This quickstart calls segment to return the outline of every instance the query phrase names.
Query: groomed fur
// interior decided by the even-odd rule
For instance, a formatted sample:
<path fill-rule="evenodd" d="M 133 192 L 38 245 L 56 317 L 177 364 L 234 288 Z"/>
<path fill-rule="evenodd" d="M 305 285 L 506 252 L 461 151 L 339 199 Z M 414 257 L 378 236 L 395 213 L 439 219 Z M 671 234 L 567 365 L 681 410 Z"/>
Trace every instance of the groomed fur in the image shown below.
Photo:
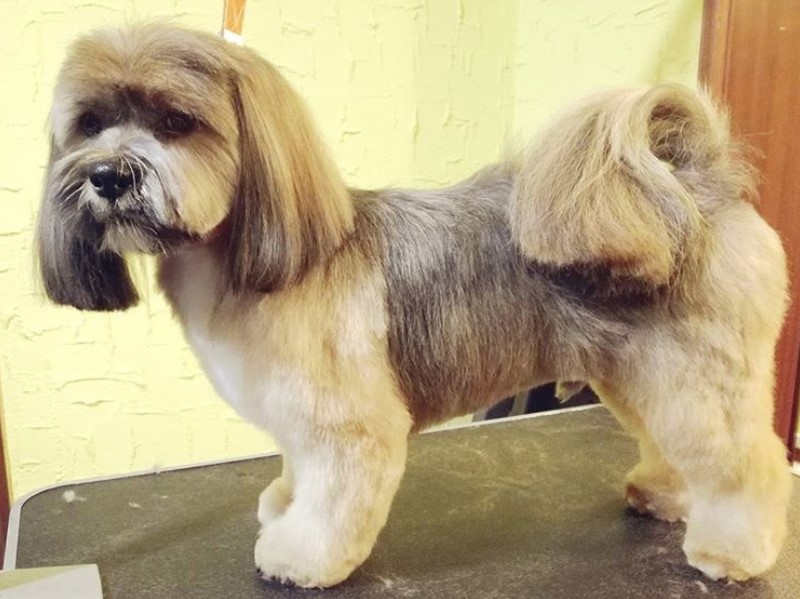
<path fill-rule="evenodd" d="M 139 298 L 123 258 L 118 253 L 102 249 L 103 226 L 83 212 L 76 209 L 81 184 L 76 184 L 68 173 L 75 166 L 61 160 L 55 148 L 55 142 L 51 141 L 50 163 L 48 169 L 50 175 L 46 184 L 45 200 L 39 213 L 37 237 L 37 247 L 41 274 L 45 291 L 50 299 L 57 303 L 72 306 L 82 310 L 114 311 L 128 308 L 136 304 Z"/>
<path fill-rule="evenodd" d="M 245 418 L 271 432 L 284 450 L 284 473 L 261 494 L 258 510 L 261 529 L 253 557 L 263 576 L 305 586 L 330 586 L 344 580 L 371 553 L 403 473 L 409 431 L 488 405 L 500 397 L 549 380 L 587 381 L 641 445 L 641 461 L 626 479 L 625 498 L 634 508 L 666 520 L 687 520 L 684 548 L 689 563 L 713 578 L 743 579 L 761 574 L 776 561 L 784 536 L 790 483 L 782 445 L 771 429 L 774 349 L 786 305 L 786 265 L 779 238 L 744 199 L 749 174 L 729 141 L 725 118 L 704 95 L 676 86 L 609 92 L 582 100 L 544 131 L 520 160 L 488 167 L 468 180 L 444 190 L 346 190 L 297 95 L 275 69 L 252 52 L 189 30 L 152 24 L 89 35 L 75 44 L 59 76 L 52 110 L 53 152 L 39 223 L 40 267 L 50 299 L 82 309 L 120 309 L 136 301 L 122 255 L 135 250 L 159 255 L 159 282 L 215 390 Z M 90 180 L 98 162 L 141 171 L 132 185 L 110 200 Z"/>
<path fill-rule="evenodd" d="M 235 103 L 239 125 L 241 170 L 248 175 L 240 177 L 232 209 L 229 260 L 230 283 L 237 291 L 253 288 L 267 292 L 297 283 L 311 268 L 326 259 L 352 229 L 353 207 L 341 177 L 327 154 L 299 97 L 271 65 L 248 50 L 243 50 L 236 65 Z"/>
<path fill-rule="evenodd" d="M 703 241 L 707 222 L 690 183 L 702 179 L 704 196 L 736 200 L 750 189 L 750 170 L 739 157 L 729 139 L 727 120 L 707 96 L 677 85 L 664 85 L 648 90 L 616 90 L 592 96 L 568 109 L 547 125 L 523 155 L 511 200 L 510 215 L 514 237 L 523 253 L 535 263 L 558 270 L 593 269 L 604 275 L 607 290 L 621 285 L 623 290 L 629 290 L 628 282 L 655 289 L 674 283 L 688 252 Z"/>

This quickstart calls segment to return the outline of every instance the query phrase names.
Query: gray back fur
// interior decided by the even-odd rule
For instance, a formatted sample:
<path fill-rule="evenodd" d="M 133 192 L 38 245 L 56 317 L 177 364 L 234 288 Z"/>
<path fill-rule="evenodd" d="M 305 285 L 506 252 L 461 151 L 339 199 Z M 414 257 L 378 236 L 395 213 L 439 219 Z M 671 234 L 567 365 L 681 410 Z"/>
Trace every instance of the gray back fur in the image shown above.
<path fill-rule="evenodd" d="M 508 201 L 513 185 L 510 167 L 500 165 L 486 169 L 465 182 L 443 190 L 389 190 L 381 192 L 355 192 L 358 235 L 376 251 L 383 264 L 386 279 L 390 355 L 401 389 L 408 399 L 416 428 L 484 406 L 490 401 L 559 377 L 584 380 L 592 370 L 603 371 L 614 349 L 624 342 L 628 326 L 606 306 L 584 298 L 580 289 L 531 268 L 513 242 L 507 216 Z"/>

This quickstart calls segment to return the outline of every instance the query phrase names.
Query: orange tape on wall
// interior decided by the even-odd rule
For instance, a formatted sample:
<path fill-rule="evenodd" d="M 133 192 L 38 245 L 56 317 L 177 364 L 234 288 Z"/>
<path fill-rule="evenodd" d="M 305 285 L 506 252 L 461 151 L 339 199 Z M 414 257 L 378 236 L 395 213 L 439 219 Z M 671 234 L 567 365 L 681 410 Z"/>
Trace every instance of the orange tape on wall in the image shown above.
<path fill-rule="evenodd" d="M 242 43 L 242 34 L 245 8 L 246 0 L 225 0 L 224 7 L 223 34 L 224 38 L 237 43 Z"/>

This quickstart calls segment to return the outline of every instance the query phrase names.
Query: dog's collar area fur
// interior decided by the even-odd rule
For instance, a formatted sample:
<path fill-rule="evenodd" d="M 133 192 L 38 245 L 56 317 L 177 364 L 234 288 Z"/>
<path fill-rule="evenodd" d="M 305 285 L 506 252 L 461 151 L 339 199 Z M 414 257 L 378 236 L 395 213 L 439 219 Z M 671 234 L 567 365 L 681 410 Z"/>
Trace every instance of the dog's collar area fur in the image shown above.
<path fill-rule="evenodd" d="M 229 235 L 232 229 L 231 216 L 226 216 L 222 221 L 208 232 L 202 236 L 202 241 L 205 243 L 212 243 L 220 240 Z"/>

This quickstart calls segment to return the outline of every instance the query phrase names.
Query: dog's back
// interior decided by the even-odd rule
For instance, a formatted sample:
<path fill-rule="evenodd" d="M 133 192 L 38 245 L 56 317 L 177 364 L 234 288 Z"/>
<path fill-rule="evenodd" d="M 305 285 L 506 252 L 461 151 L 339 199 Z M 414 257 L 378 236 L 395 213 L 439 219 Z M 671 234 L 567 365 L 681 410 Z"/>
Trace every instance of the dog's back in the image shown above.
<path fill-rule="evenodd" d="M 744 199 L 750 188 L 750 171 L 729 139 L 726 119 L 705 96 L 680 87 L 666 86 L 645 91 L 618 91 L 593 96 L 554 120 L 519 160 L 490 167 L 461 183 L 443 190 L 393 190 L 353 193 L 358 213 L 357 228 L 364 250 L 378 255 L 386 276 L 390 357 L 418 427 L 477 408 L 503 396 L 554 379 L 585 380 L 607 376 L 635 353 L 636 337 L 657 326 L 671 327 L 674 314 L 712 309 L 736 318 L 741 308 L 730 306 L 732 292 L 744 302 L 746 294 L 766 294 L 761 317 L 774 328 L 780 324 L 785 293 L 783 254 L 777 237 Z"/>
<path fill-rule="evenodd" d="M 595 349 L 624 338 L 625 325 L 615 320 L 602 321 L 578 299 L 568 299 L 556 283 L 532 269 L 513 242 L 506 212 L 513 182 L 509 168 L 498 166 L 484 171 L 457 186 L 442 190 L 394 190 L 356 193 L 358 212 L 357 229 L 360 242 L 382 262 L 386 281 L 390 358 L 418 428 L 484 406 L 488 400 L 502 397 L 555 378 L 565 355 L 574 354 L 573 362 L 584 365 L 602 358 Z"/>

